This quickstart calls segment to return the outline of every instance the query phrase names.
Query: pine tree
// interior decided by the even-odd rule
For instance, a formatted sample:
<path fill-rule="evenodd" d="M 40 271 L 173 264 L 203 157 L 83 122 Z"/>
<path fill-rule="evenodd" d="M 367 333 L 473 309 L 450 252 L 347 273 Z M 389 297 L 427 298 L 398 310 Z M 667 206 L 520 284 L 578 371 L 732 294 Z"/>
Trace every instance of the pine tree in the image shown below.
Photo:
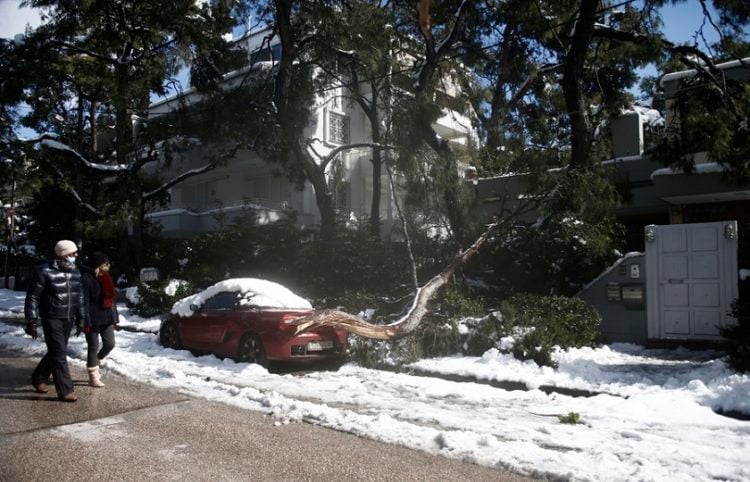
<path fill-rule="evenodd" d="M 165 95 L 182 67 L 195 63 L 194 76 L 205 85 L 219 74 L 206 67 L 211 66 L 219 70 L 241 59 L 241 53 L 231 52 L 222 35 L 231 29 L 233 2 L 202 3 L 186 0 L 158 4 L 148 1 L 111 1 L 75 2 L 47 0 L 29 0 L 27 6 L 47 8 L 49 13 L 46 23 L 28 34 L 18 51 L 16 66 L 25 72 L 26 101 L 32 109 L 23 119 L 25 125 L 45 134 L 28 148 L 28 158 L 39 164 L 47 164 L 85 209 L 80 209 L 76 217 L 79 222 L 105 219 L 118 225 L 121 231 L 132 225 L 134 250 L 132 264 L 136 269 L 143 261 L 142 239 L 145 204 L 151 199 L 158 199 L 170 184 L 158 185 L 158 180 L 144 175 L 144 164 L 158 159 L 158 151 L 135 136 L 133 118 L 146 117 L 151 95 Z M 103 178 L 113 176 L 115 180 L 110 182 L 105 189 L 99 189 Z M 131 251 L 122 246 L 121 260 Z M 99 143 L 104 138 L 109 138 L 110 143 Z"/>

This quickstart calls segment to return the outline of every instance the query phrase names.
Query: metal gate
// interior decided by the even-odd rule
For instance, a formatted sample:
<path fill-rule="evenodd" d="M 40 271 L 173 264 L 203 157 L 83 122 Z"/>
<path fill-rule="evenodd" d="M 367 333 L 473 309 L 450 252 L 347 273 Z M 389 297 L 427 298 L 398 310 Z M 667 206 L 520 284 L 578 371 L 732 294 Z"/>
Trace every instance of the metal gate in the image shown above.
<path fill-rule="evenodd" d="M 734 319 L 729 314 L 732 301 L 738 296 L 737 245 L 737 221 L 721 222 L 657 226 L 653 225 L 645 227 L 646 247 L 647 293 L 647 334 L 650 339 L 716 340 L 720 338 L 720 328 L 735 323 Z"/>

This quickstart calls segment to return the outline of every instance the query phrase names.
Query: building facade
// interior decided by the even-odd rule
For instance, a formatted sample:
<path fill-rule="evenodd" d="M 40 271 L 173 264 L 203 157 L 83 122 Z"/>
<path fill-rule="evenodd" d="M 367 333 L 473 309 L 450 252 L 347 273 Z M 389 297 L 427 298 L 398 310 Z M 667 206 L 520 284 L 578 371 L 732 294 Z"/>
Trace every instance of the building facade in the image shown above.
<path fill-rule="evenodd" d="M 240 151 L 227 165 L 193 177 L 171 188 L 169 204 L 166 208 L 148 213 L 147 219 L 160 225 L 164 236 L 179 238 L 188 238 L 238 221 L 264 224 L 286 219 L 292 214 L 300 227 L 315 229 L 319 225 L 320 217 L 312 184 L 306 181 L 301 191 L 285 178 L 274 173 L 274 166 L 267 163 L 256 152 Z M 312 142 L 316 152 L 324 156 L 342 145 L 371 142 L 371 130 L 368 118 L 343 85 L 332 85 L 316 96 L 312 110 L 311 122 L 305 130 L 305 137 Z M 369 215 L 373 192 L 371 149 L 366 147 L 342 151 L 336 160 L 329 165 L 326 173 L 330 182 L 336 182 L 335 201 L 339 213 L 350 220 Z M 240 42 L 244 42 L 253 62 L 251 69 L 270 69 L 279 58 L 281 50 L 277 38 L 268 39 L 268 29 L 244 35 Z M 464 146 L 476 137 L 470 119 L 463 114 L 446 110 L 433 127 L 442 138 Z M 163 177 L 175 172 L 197 169 L 204 164 L 209 146 L 197 144 L 180 154 L 170 170 L 160 166 L 153 166 Z M 381 181 L 380 217 L 386 237 L 397 216 L 389 181 L 384 172 Z M 200 97 L 193 89 L 178 95 L 151 104 L 149 118 L 168 114 L 184 103 L 196 102 Z M 224 76 L 224 85 L 231 86 L 241 81 L 247 73 L 246 68 Z M 444 95 L 455 96 L 455 87 L 449 87 Z"/>

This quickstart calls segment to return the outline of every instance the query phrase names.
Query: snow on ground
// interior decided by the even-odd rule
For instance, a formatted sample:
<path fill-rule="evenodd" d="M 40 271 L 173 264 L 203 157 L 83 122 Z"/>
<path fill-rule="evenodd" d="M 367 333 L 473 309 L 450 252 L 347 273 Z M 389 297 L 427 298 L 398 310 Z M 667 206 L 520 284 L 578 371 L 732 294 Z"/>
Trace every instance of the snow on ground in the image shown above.
<path fill-rule="evenodd" d="M 279 423 L 308 422 L 381 441 L 493 467 L 504 468 L 531 475 L 586 480 L 750 480 L 750 422 L 722 416 L 712 410 L 738 411 L 750 415 L 750 376 L 734 373 L 715 353 L 680 350 L 651 350 L 625 344 L 558 352 L 559 369 L 541 368 L 530 362 L 521 362 L 491 349 L 481 357 L 453 357 L 423 360 L 412 366 L 421 371 L 465 376 L 488 381 L 518 381 L 531 389 L 510 391 L 479 383 L 455 381 L 366 369 L 350 363 L 335 372 L 324 371 L 301 374 L 274 374 L 259 366 L 210 356 L 194 357 L 188 352 L 162 348 L 152 333 L 120 331 L 106 369 L 139 381 L 269 414 Z M 0 324 L 0 347 L 39 357 L 46 351 L 43 344 L 24 335 L 21 325 Z M 0 290 L 0 317 L 23 308 L 23 294 Z M 120 306 L 121 323 L 153 332 L 159 321 L 136 318 Z M 85 364 L 85 339 L 73 337 L 69 345 L 72 364 Z M 575 397 L 539 390 L 550 385 L 599 393 L 589 397 Z M 583 422 L 575 425 L 561 423 L 557 416 L 577 412 Z"/>

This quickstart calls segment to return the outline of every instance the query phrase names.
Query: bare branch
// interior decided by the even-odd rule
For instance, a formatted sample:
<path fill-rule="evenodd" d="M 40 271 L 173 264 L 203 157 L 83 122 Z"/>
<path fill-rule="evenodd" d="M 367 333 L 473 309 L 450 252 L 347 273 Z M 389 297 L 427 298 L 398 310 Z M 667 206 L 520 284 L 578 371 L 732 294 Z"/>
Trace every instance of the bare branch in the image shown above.
<path fill-rule="evenodd" d="M 190 170 L 182 173 L 174 178 L 155 189 L 142 195 L 142 199 L 145 201 L 158 195 L 173 186 L 187 179 L 210 171 L 216 168 L 220 160 L 229 159 L 235 156 L 242 144 L 236 142 L 235 146 L 227 151 L 223 152 L 219 158 L 199 168 Z"/>
<path fill-rule="evenodd" d="M 418 290 L 418 280 L 416 263 L 413 252 L 410 235 L 409 234 L 405 216 L 402 211 L 396 192 L 396 187 L 393 178 L 392 169 L 391 171 L 390 166 L 387 161 L 385 165 L 388 176 L 394 203 L 396 207 L 399 217 L 401 220 L 402 228 L 406 242 L 407 250 L 410 260 L 412 271 L 412 279 L 414 284 L 414 288 Z"/>
<path fill-rule="evenodd" d="M 463 0 L 457 10 L 454 23 L 449 34 L 436 48 L 430 25 L 429 16 L 430 0 L 420 0 L 420 18 L 419 18 L 420 30 L 426 42 L 425 49 L 425 59 L 423 64 L 416 73 L 415 90 L 418 92 L 424 91 L 428 86 L 439 63 L 447 54 L 454 45 L 463 31 L 464 22 L 467 14 L 470 3 L 468 0 Z"/>
<path fill-rule="evenodd" d="M 331 152 L 324 156 L 317 152 L 312 145 L 314 141 L 320 141 L 319 139 L 313 138 L 306 141 L 308 148 L 321 160 L 319 165 L 322 170 L 326 169 L 329 163 L 333 161 L 338 154 L 345 151 L 362 148 L 369 148 L 381 150 L 398 150 L 399 147 L 370 142 L 355 143 L 339 146 L 332 150 Z"/>
<path fill-rule="evenodd" d="M 104 215 L 98 210 L 88 203 L 83 201 L 80 195 L 74 187 L 70 186 L 69 191 L 76 201 L 80 205 L 85 208 L 90 212 L 98 216 Z M 66 176 L 60 170 L 57 166 L 51 166 L 62 180 L 67 180 Z"/>
<path fill-rule="evenodd" d="M 175 185 L 191 177 L 208 172 L 216 168 L 216 164 L 210 163 L 199 168 L 190 170 L 182 173 L 171 180 L 163 184 L 157 188 L 149 192 L 143 193 L 142 198 L 146 200 L 154 197 L 165 191 Z"/>

